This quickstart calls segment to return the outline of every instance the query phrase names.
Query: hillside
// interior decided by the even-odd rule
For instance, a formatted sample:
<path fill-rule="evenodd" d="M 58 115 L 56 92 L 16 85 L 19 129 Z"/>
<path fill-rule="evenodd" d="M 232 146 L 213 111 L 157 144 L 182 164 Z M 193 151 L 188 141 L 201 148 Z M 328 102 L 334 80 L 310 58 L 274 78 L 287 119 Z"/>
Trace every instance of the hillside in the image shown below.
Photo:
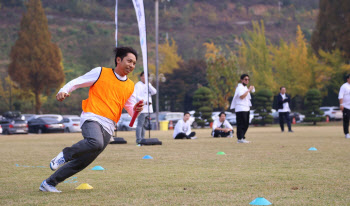
<path fill-rule="evenodd" d="M 200 59 L 204 57 L 204 51 L 203 43 L 212 41 L 216 44 L 233 48 L 237 48 L 238 38 L 245 38 L 245 30 L 251 28 L 251 21 L 258 21 L 263 20 L 265 24 L 267 37 L 273 44 L 278 43 L 280 39 L 292 42 L 295 38 L 296 25 L 300 25 L 306 38 L 310 38 L 317 16 L 318 0 L 303 1 L 299 0 L 283 0 L 280 7 L 277 0 L 252 0 L 248 1 L 238 0 L 222 0 L 218 1 L 204 0 L 178 0 L 164 1 L 160 0 L 160 43 L 164 42 L 166 37 L 175 39 L 179 47 L 178 52 L 184 60 L 195 59 Z M 68 80 L 89 70 L 93 67 L 101 65 L 113 66 L 112 51 L 114 44 L 114 8 L 115 0 L 108 0 L 100 1 L 94 0 L 80 1 L 58 0 L 42 0 L 48 20 L 53 42 L 58 44 L 63 53 L 66 76 Z M 0 48 L 0 69 L 1 77 L 7 76 L 6 72 L 9 61 L 8 57 L 11 47 L 16 39 L 19 28 L 21 16 L 25 9 L 21 1 L 3 1 L 0 10 Z M 140 52 L 135 12 L 131 0 L 119 0 L 118 45 L 132 45 Z M 154 63 L 155 44 L 154 13 L 154 1 L 146 0 L 145 5 L 148 40 L 149 63 Z M 136 71 L 142 70 L 139 63 Z"/>

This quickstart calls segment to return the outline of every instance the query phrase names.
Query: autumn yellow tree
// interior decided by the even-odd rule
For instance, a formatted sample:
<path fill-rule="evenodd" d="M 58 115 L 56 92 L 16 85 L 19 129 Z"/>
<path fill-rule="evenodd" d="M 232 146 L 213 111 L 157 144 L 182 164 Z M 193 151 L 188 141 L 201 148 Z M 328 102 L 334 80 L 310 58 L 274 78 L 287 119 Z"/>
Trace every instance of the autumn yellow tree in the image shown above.
<path fill-rule="evenodd" d="M 177 68 L 179 68 L 179 63 L 183 63 L 183 61 L 181 57 L 177 54 L 178 47 L 174 39 L 171 39 L 171 45 L 170 43 L 167 39 L 164 44 L 160 44 L 159 47 L 159 60 L 160 62 L 159 71 L 164 74 L 167 73 L 172 73 L 173 70 Z"/>
<path fill-rule="evenodd" d="M 221 51 L 221 49 L 215 46 L 214 43 L 205 43 L 204 45 L 206 48 L 206 54 L 205 54 L 207 65 L 207 79 L 213 96 L 212 101 L 214 107 L 219 109 L 224 110 L 228 109 L 229 105 L 229 98 L 233 96 L 237 82 L 239 78 L 240 72 L 238 62 L 236 55 L 232 52 L 226 55 Z"/>
<path fill-rule="evenodd" d="M 8 68 L 8 72 L 12 80 L 16 82 L 22 90 L 31 91 L 35 94 L 35 112 L 39 113 L 42 103 L 40 98 L 42 93 L 48 94 L 58 88 L 64 81 L 65 76 L 63 70 L 61 52 L 57 45 L 51 42 L 51 35 L 48 29 L 48 23 L 40 0 L 29 0 L 27 4 L 27 10 L 24 14 L 21 20 L 20 30 L 18 34 L 18 38 L 11 50 L 10 57 L 11 61 Z"/>
<path fill-rule="evenodd" d="M 272 67 L 271 57 L 270 56 L 268 43 L 265 36 L 265 28 L 262 20 L 260 26 L 258 22 L 252 21 L 253 31 L 247 31 L 247 37 L 240 47 L 239 52 L 239 62 L 240 66 L 244 73 L 250 74 L 251 83 L 255 86 L 257 90 L 265 88 L 274 89 L 277 85 L 275 84 L 273 72 Z"/>
<path fill-rule="evenodd" d="M 21 90 L 16 83 L 11 80 L 10 76 L 7 76 L 2 82 L 0 78 L 0 111 L 1 113 L 9 110 L 18 110 L 22 109 L 25 104 L 25 103 L 32 102 L 34 99 L 34 95 L 33 93 L 29 91 Z"/>
<path fill-rule="evenodd" d="M 275 71 L 275 77 L 276 83 L 280 86 L 284 86 L 288 89 L 288 93 L 293 96 L 297 95 L 304 96 L 309 89 L 312 88 L 320 89 L 324 88 L 330 76 L 331 70 L 320 63 L 318 59 L 312 52 L 309 47 L 299 26 L 297 26 L 296 41 L 297 42 L 288 44 L 283 41 L 281 41 L 280 45 L 275 47 L 271 47 L 272 59 L 272 64 Z"/>

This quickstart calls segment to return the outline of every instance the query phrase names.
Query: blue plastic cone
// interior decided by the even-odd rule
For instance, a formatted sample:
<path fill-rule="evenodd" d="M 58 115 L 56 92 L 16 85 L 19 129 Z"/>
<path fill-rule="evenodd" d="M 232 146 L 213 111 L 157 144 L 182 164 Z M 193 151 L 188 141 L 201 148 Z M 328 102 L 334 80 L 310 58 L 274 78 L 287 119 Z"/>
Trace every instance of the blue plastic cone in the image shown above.
<path fill-rule="evenodd" d="M 257 198 L 248 204 L 253 205 L 271 205 L 272 203 L 267 200 L 266 199 L 262 197 L 259 197 Z"/>
<path fill-rule="evenodd" d="M 147 155 L 142 158 L 143 159 L 152 159 L 154 158 L 149 155 Z"/>
<path fill-rule="evenodd" d="M 91 169 L 92 170 L 97 170 L 101 171 L 102 170 L 106 170 L 102 167 L 100 166 L 96 166 Z"/>
<path fill-rule="evenodd" d="M 308 150 L 312 151 L 316 151 L 318 150 L 314 147 L 309 148 Z"/>

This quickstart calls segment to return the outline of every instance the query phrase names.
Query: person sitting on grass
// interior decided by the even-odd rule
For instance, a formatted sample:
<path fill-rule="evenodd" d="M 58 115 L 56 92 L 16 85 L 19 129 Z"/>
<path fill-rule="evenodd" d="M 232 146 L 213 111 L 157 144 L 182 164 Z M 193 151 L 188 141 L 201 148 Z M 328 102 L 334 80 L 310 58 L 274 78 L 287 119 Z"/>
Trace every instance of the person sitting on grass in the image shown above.
<path fill-rule="evenodd" d="M 230 124 L 226 119 L 226 115 L 225 112 L 220 112 L 219 117 L 219 118 L 214 121 L 213 126 L 212 136 L 215 137 L 228 137 L 228 136 L 232 137 L 233 132 L 233 128 Z"/>
<path fill-rule="evenodd" d="M 189 119 L 190 118 L 190 114 L 187 112 L 185 112 L 184 115 L 183 119 L 178 121 L 176 125 L 175 126 L 173 136 L 174 139 L 196 139 L 195 134 L 196 134 L 195 132 L 191 132 L 191 127 Z"/>

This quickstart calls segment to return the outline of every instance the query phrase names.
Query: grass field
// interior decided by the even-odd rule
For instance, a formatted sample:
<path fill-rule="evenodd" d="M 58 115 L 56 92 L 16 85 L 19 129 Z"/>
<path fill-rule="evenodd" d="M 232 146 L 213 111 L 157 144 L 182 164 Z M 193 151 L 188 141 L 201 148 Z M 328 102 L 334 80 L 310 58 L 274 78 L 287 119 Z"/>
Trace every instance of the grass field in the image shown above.
<path fill-rule="evenodd" d="M 119 132 L 117 136 L 126 138 L 128 145 L 109 145 L 106 149 L 88 168 L 73 176 L 75 182 L 61 183 L 57 187 L 63 193 L 57 194 L 39 192 L 40 183 L 52 174 L 48 162 L 64 148 L 80 140 L 82 134 L 62 134 L 22 135 L 0 136 L 1 165 L 0 170 L 0 205 L 189 205 L 247 205 L 257 197 L 264 197 L 275 205 L 350 205 L 350 140 L 343 137 L 341 124 L 330 126 L 303 126 L 293 128 L 294 133 L 281 133 L 278 127 L 252 127 L 248 130 L 247 139 L 253 142 L 249 144 L 237 144 L 235 138 L 211 138 L 209 129 L 196 129 L 198 140 L 172 140 L 172 131 L 152 131 L 152 136 L 163 141 L 163 146 L 135 146 L 135 132 Z M 87 183 L 95 188 L 91 190 L 75 190 L 82 183 Z M 104 167 L 106 171 L 92 171 L 91 168 L 98 165 Z M 149 160 L 141 159 L 146 155 L 150 155 L 155 159 Z M 309 151 L 309 147 L 316 147 L 318 151 Z M 227 155 L 216 155 L 221 150 Z"/>

